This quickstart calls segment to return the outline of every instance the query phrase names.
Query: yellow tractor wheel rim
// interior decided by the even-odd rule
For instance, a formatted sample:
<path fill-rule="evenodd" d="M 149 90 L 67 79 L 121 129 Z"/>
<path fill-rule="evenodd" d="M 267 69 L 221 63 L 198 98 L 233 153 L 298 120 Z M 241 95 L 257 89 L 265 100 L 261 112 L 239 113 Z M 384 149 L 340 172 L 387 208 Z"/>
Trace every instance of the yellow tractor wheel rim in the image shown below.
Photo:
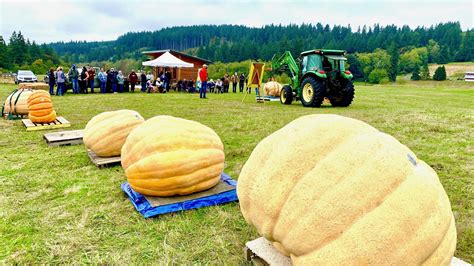
<path fill-rule="evenodd" d="M 309 102 L 311 101 L 313 96 L 314 90 L 311 84 L 310 83 L 306 83 L 303 88 L 303 100 L 304 98 L 305 102 Z"/>
<path fill-rule="evenodd" d="M 281 93 L 280 97 L 281 97 L 282 102 L 286 102 L 286 97 L 285 90 L 282 90 Z"/>

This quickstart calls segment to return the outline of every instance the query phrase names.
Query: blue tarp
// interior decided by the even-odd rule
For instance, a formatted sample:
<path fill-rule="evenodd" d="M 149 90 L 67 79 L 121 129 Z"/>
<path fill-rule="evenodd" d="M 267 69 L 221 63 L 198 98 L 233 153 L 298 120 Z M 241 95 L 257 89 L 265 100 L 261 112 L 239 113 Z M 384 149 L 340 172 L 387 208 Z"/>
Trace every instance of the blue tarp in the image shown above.
<path fill-rule="evenodd" d="M 121 188 L 129 198 L 136 209 L 139 212 L 146 218 L 156 216 L 162 214 L 175 212 L 199 208 L 232 202 L 238 200 L 235 187 L 238 183 L 225 173 L 221 173 L 221 181 L 222 181 L 234 187 L 234 189 L 217 194 L 181 202 L 153 207 L 148 201 L 146 197 L 135 191 L 131 188 L 128 182 L 122 183 Z"/>

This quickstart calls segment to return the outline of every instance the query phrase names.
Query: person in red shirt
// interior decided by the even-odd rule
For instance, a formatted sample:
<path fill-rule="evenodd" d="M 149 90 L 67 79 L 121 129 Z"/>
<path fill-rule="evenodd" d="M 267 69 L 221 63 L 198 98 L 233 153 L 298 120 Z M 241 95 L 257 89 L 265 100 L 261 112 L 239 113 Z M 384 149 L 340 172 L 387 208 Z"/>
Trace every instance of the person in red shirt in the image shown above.
<path fill-rule="evenodd" d="M 94 93 L 94 84 L 95 72 L 94 68 L 93 68 L 89 66 L 88 70 L 87 71 L 88 75 L 89 74 L 88 78 L 88 82 L 91 89 L 91 93 Z"/>
<path fill-rule="evenodd" d="M 207 82 L 208 79 L 207 66 L 205 63 L 202 68 L 201 68 L 199 72 L 199 76 L 201 81 L 200 94 L 200 98 L 206 98 Z"/>

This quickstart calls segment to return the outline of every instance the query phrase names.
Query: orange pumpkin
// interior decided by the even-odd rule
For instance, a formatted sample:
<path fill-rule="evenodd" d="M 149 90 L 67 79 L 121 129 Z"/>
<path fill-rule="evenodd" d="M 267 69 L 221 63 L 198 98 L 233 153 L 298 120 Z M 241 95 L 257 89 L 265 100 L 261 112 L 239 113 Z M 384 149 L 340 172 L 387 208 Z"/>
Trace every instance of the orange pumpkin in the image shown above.
<path fill-rule="evenodd" d="M 41 90 L 34 91 L 29 97 L 27 101 L 28 105 L 28 116 L 31 121 L 35 123 L 46 123 L 53 122 L 56 118 L 56 113 L 54 110 L 52 101 L 49 93 Z"/>
<path fill-rule="evenodd" d="M 223 144 L 219 136 L 210 128 L 198 122 L 169 116 L 161 115 L 149 119 L 137 127 L 129 134 L 121 151 L 121 162 L 129 183 L 134 190 L 145 195 L 158 196 L 186 195 L 211 188 L 219 182 L 220 176 L 224 168 L 225 157 Z"/>

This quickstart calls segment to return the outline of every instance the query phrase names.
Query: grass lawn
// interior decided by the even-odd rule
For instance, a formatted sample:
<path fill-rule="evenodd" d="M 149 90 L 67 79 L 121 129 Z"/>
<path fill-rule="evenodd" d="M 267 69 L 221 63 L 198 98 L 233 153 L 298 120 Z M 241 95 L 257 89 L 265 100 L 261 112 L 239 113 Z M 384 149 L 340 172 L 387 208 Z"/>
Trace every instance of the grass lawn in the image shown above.
<path fill-rule="evenodd" d="M 147 220 L 140 216 L 118 187 L 126 180 L 121 166 L 99 170 L 89 161 L 83 145 L 51 148 L 41 139 L 45 131 L 26 132 L 20 121 L 0 121 L 0 263 L 25 263 L 162 263 L 243 264 L 243 243 L 257 237 L 256 231 L 245 222 L 236 203 L 173 214 Z M 256 104 L 254 95 L 248 96 L 242 102 L 243 94 L 209 95 L 209 100 L 200 100 L 197 94 L 108 94 L 68 95 L 52 98 L 57 112 L 73 123 L 71 129 L 83 129 L 89 119 L 100 112 L 125 108 L 138 111 L 146 118 L 164 114 L 195 120 L 213 128 L 224 141 L 226 156 L 226 172 L 236 179 L 250 153 L 260 140 L 299 116 L 316 113 L 334 113 L 362 120 L 395 137 L 436 170 L 450 199 L 455 216 L 458 235 L 456 256 L 474 263 L 474 214 L 473 210 L 474 150 L 474 84 L 450 85 L 459 83 L 444 83 L 440 87 L 408 85 L 365 86 L 356 84 L 356 101 L 348 108 L 303 108 L 300 102 L 285 107 L 278 102 Z M 15 85 L 0 85 L 0 100 L 4 100 Z"/>

